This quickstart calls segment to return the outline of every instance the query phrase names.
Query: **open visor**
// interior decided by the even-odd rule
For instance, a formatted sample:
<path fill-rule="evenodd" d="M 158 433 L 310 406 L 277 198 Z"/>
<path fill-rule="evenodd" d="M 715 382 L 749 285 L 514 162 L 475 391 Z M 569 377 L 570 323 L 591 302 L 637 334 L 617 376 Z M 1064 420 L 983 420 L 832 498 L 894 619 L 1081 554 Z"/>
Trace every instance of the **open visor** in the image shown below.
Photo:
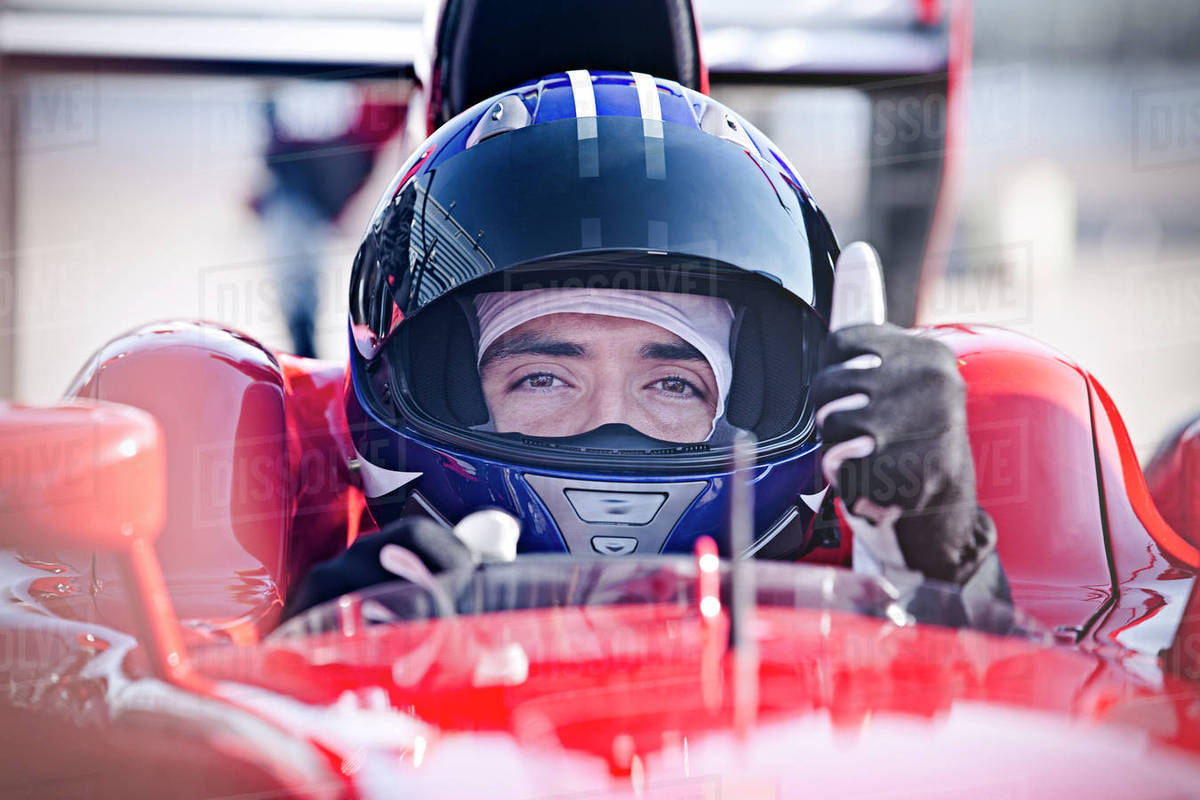
<path fill-rule="evenodd" d="M 806 194 L 782 168 L 733 143 L 679 124 L 645 125 L 641 118 L 599 117 L 541 123 L 481 141 L 404 184 L 376 222 L 356 260 L 349 307 L 360 351 L 368 358 L 400 321 L 458 286 L 492 272 L 558 255 L 621 250 L 694 256 L 764 275 L 827 317 L 836 244 L 826 222 Z"/>

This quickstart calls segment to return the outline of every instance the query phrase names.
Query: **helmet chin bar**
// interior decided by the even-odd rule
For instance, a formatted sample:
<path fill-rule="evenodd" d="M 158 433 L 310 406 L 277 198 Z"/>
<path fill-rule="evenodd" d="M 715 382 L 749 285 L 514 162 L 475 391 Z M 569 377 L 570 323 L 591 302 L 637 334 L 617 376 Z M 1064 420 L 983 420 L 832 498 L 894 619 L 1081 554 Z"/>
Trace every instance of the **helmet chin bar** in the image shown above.
<path fill-rule="evenodd" d="M 610 555 L 655 554 L 660 551 L 678 521 L 708 484 L 706 480 L 654 483 L 609 482 L 555 477 L 528 473 L 522 476 L 545 505 L 558 527 L 570 552 L 576 555 Z"/>
<path fill-rule="evenodd" d="M 563 536 L 569 551 L 577 555 L 595 554 L 612 556 L 659 553 L 681 516 L 708 483 L 702 480 L 662 483 L 611 482 L 560 478 L 526 473 L 524 477 L 546 506 Z M 623 423 L 609 423 L 583 433 L 567 437 L 523 437 L 553 446 L 584 450 L 603 450 L 611 452 L 629 452 L 633 458 L 639 452 L 672 450 L 683 447 L 707 447 L 703 442 L 691 445 L 654 439 Z"/>

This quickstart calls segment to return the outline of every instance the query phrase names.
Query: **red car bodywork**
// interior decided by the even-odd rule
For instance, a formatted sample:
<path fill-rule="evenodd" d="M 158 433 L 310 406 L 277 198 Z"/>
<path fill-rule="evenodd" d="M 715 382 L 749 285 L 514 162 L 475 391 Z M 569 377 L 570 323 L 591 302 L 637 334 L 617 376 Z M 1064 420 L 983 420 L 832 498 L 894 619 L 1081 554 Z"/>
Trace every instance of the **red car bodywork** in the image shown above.
<path fill-rule="evenodd" d="M 968 410 L 981 502 L 997 521 L 1000 550 L 1018 609 L 1045 629 L 1050 639 L 1000 636 L 814 608 L 759 608 L 755 625 L 760 660 L 751 673 L 726 651 L 723 630 L 690 606 L 652 602 L 608 607 L 535 609 L 382 625 L 348 622 L 338 630 L 262 639 L 277 623 L 283 596 L 310 565 L 337 552 L 356 536 L 364 513 L 342 410 L 343 366 L 273 354 L 241 334 L 202 323 L 147 325 L 105 347 L 75 380 L 73 395 L 146 408 L 161 424 L 166 445 L 167 517 L 155 549 L 189 649 L 187 671 L 158 675 L 114 560 L 106 554 L 24 547 L 8 556 L 3 574 L 10 603 L 0 622 L 10 661 L 4 719 L 13 771 L 5 792 L 36 794 L 52 774 L 63 793 L 154 793 L 166 785 L 187 795 L 268 789 L 298 796 L 730 796 L 790 796 L 817 791 L 857 796 L 1061 796 L 1065 794 L 1159 796 L 1200 786 L 1200 689 L 1187 676 L 1195 672 L 1193 590 L 1200 559 L 1194 546 L 1163 523 L 1148 494 L 1125 430 L 1109 398 L 1087 372 L 1048 347 L 1000 329 L 949 326 L 932 331 L 957 353 L 968 388 Z M 846 574 L 841 568 L 796 565 L 797 575 Z M 748 673 L 756 702 L 744 699 Z"/>
<path fill-rule="evenodd" d="M 1146 480 L 1156 503 L 1169 525 L 1190 541 L 1195 542 L 1200 539 L 1200 493 L 1195 490 L 1200 483 L 1200 419 L 1193 419 L 1168 440 L 1146 467 Z"/>

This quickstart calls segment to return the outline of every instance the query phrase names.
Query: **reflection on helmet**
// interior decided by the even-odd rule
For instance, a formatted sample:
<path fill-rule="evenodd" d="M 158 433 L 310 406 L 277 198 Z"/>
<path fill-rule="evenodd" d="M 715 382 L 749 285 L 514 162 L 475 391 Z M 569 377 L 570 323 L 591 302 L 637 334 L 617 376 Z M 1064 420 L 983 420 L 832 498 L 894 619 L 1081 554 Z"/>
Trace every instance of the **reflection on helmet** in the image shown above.
<path fill-rule="evenodd" d="M 422 513 L 449 525 L 479 507 L 504 507 L 522 520 L 521 550 L 611 555 L 686 550 L 704 533 L 723 541 L 732 434 L 739 428 L 757 437 L 756 516 L 759 554 L 795 557 L 805 550 L 815 497 L 823 490 L 808 391 L 827 319 L 836 245 L 828 225 L 788 163 L 762 134 L 718 102 L 669 82 L 638 74 L 577 72 L 549 77 L 478 105 L 448 123 L 414 154 L 382 201 L 357 254 L 351 288 L 351 355 L 346 405 L 372 510 L 381 523 L 401 514 Z"/>

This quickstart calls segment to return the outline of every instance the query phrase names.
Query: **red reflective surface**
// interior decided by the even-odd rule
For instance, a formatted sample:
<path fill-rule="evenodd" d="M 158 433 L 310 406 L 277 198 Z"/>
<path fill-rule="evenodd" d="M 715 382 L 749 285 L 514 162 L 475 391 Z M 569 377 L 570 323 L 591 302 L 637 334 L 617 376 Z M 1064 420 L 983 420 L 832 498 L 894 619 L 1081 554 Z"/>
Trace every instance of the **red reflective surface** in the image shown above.
<path fill-rule="evenodd" d="M 1200 564 L 1200 553 L 1166 524 L 1152 502 L 1125 427 L 1110 398 L 1098 382 L 1091 378 L 1098 460 L 1104 488 L 1107 531 L 1118 592 L 1116 603 L 1091 636 L 1098 644 L 1111 647 L 1115 645 L 1153 654 L 1169 649 L 1177 635 L 1193 636 L 1196 622 L 1184 620 L 1184 610 L 1195 585 L 1195 570 Z"/>
<path fill-rule="evenodd" d="M 987 797 L 1019 784 L 1022 797 L 1094 795 L 1139 797 L 1180 790 L 1200 776 L 1200 762 L 1177 751 L 1199 749 L 1197 687 L 1180 679 L 1146 680 L 1097 654 L 929 626 L 905 627 L 840 612 L 763 608 L 757 614 L 759 652 L 757 721 L 740 745 L 733 736 L 733 665 L 719 661 L 718 703 L 705 703 L 706 624 L 695 610 L 671 605 L 496 613 L 481 617 L 381 626 L 347 636 L 336 633 L 267 645 L 238 656 L 212 649 L 201 661 L 201 669 L 222 681 L 221 694 L 265 711 L 299 717 L 291 704 L 264 698 L 263 689 L 300 698 L 307 731 L 329 746 L 357 756 L 346 766 L 364 793 L 371 794 L 372 770 L 384 770 L 401 786 L 442 796 L 528 797 L 587 791 L 618 796 L 710 785 L 726 789 L 749 777 L 780 798 L 811 793 L 893 791 L 898 796 L 941 796 L 947 780 L 960 792 L 968 779 Z M 388 728 L 395 736 L 386 742 L 363 734 L 374 725 Z"/>
<path fill-rule="evenodd" d="M 1145 478 L 1156 505 L 1169 525 L 1183 537 L 1193 544 L 1200 543 L 1200 420 L 1193 420 L 1186 426 L 1160 451 L 1146 468 Z"/>
<path fill-rule="evenodd" d="M 182 793 L 280 792 L 284 796 L 453 796 L 506 797 L 855 796 L 1187 796 L 1200 782 L 1199 685 L 1173 675 L 1195 671 L 1194 549 L 1157 516 L 1115 407 L 1085 371 L 1044 345 L 995 329 L 955 326 L 933 331 L 955 350 L 968 385 L 968 413 L 981 502 L 997 521 L 1000 550 L 1019 608 L 1058 633 L 1054 644 L 812 609 L 760 608 L 755 629 L 759 647 L 754 724 L 736 735 L 732 664 L 720 656 L 721 630 L 696 607 L 651 605 L 510 612 L 448 620 L 369 626 L 297 639 L 260 641 L 289 582 L 355 537 L 362 509 L 340 404 L 342 366 L 275 355 L 237 333 L 202 324 L 175 323 L 145 327 L 107 346 L 77 380 L 76 394 L 130 403 L 156 415 L 166 436 L 169 510 L 158 550 L 168 589 L 189 626 L 194 681 L 184 690 L 142 678 L 146 648 L 131 637 L 123 581 L 88 552 L 25 552 L 0 558 L 0 581 L 13 603 L 0 608 L 0 645 L 8 655 L 5 750 L 39 786 L 59 767 L 107 796 L 128 780 L 155 787 L 172 770 Z"/>
<path fill-rule="evenodd" d="M 274 354 L 244 335 L 206 323 L 168 322 L 145 326 L 104 346 L 75 380 L 72 395 L 118 402 L 147 410 L 160 421 L 166 440 L 168 507 L 166 523 L 155 548 L 177 609 L 195 635 L 213 634 L 250 642 L 274 625 L 290 583 L 314 564 L 339 552 L 352 537 L 361 508 L 350 471 L 345 420 L 339 394 L 344 372 L 341 365 Z M 119 574 L 102 558 L 96 577 L 109 588 L 96 600 L 120 617 L 125 605 Z"/>
<path fill-rule="evenodd" d="M 1100 486 L 1097 474 L 1088 381 L 1084 372 L 1066 357 L 1038 342 L 1015 333 L 983 326 L 942 326 L 932 332 L 956 353 L 967 388 L 968 421 L 975 465 L 979 501 L 997 523 L 999 552 L 1017 605 L 1051 628 L 1083 630 L 1114 600 L 1105 542 Z"/>
<path fill-rule="evenodd" d="M 152 415 L 127 407 L 80 402 L 45 409 L 0 404 L 0 544 L 8 546 L 35 545 L 40 541 L 52 540 L 66 546 L 126 547 L 134 538 L 155 539 L 162 527 L 165 511 L 164 459 L 160 429 Z"/>

